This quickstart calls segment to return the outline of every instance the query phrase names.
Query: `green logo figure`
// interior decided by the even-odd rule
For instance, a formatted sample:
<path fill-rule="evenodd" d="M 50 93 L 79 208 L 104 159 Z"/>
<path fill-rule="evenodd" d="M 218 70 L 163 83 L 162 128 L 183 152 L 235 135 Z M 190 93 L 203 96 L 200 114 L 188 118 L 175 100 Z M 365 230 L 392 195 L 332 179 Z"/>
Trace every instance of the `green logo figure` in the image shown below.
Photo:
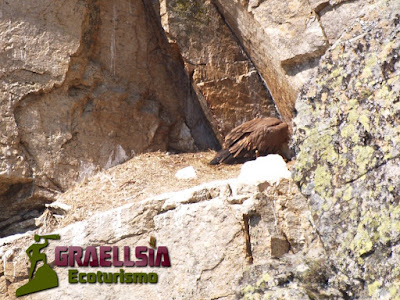
<path fill-rule="evenodd" d="M 26 251 L 31 263 L 31 266 L 29 272 L 29 282 L 22 286 L 16 290 L 16 295 L 17 297 L 48 289 L 58 287 L 58 278 L 56 273 L 47 263 L 47 258 L 45 254 L 40 252 L 43 248 L 47 247 L 49 243 L 47 239 L 59 240 L 60 236 L 57 234 L 41 236 L 35 234 L 34 239 L 36 243 L 32 244 Z M 37 264 L 40 261 L 44 262 L 42 266 L 38 268 L 36 272 L 35 271 Z M 37 243 L 42 239 L 44 239 L 44 244 Z"/>

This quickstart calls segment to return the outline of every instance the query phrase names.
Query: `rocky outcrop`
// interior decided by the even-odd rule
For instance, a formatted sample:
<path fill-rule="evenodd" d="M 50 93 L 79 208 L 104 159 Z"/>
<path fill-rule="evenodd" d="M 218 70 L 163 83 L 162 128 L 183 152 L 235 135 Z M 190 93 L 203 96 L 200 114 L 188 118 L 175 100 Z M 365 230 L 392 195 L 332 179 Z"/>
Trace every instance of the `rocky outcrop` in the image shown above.
<path fill-rule="evenodd" d="M 325 0 L 265 1 L 216 0 L 212 1 L 137 1 L 69 0 L 60 5 L 52 2 L 12 1 L 1 3 L 0 26 L 1 60 L 0 106 L 0 233 L 24 232 L 34 226 L 34 218 L 41 214 L 43 205 L 81 179 L 89 177 L 100 169 L 114 166 L 141 152 L 170 149 L 184 151 L 216 146 L 228 129 L 255 115 L 278 115 L 290 123 L 297 94 L 301 89 L 296 108 L 294 145 L 298 153 L 294 179 L 309 202 L 297 191 L 292 181 L 283 180 L 278 186 L 267 183 L 247 184 L 232 180 L 204 185 L 177 193 L 165 194 L 94 215 L 64 228 L 57 228 L 56 208 L 46 211 L 38 221 L 40 234 L 54 230 L 62 236 L 62 242 L 52 242 L 48 252 L 50 260 L 56 245 L 90 246 L 111 245 L 147 246 L 151 236 L 157 237 L 157 244 L 169 246 L 172 267 L 158 269 L 158 285 L 136 285 L 134 289 L 126 285 L 69 286 L 66 269 L 55 267 L 61 282 L 60 288 L 45 293 L 47 298 L 88 298 L 94 295 L 148 298 L 163 294 L 167 299 L 236 298 L 308 299 L 331 298 L 389 299 L 400 295 L 398 278 L 400 217 L 399 120 L 400 111 L 399 56 L 400 7 L 398 1 Z M 31 233 L 0 240 L 0 296 L 14 297 L 17 288 L 27 281 L 27 259 L 24 251 L 33 242 Z M 263 81 L 267 84 L 276 104 L 276 111 Z M 303 84 L 315 75 L 318 66 L 317 76 L 301 90 Z"/>
<path fill-rule="evenodd" d="M 290 123 L 292 119 L 295 100 L 302 85 L 314 75 L 320 58 L 334 41 L 338 38 L 345 28 L 350 25 L 358 16 L 362 15 L 364 8 L 369 6 L 374 1 L 335 1 L 321 0 L 307 1 L 303 0 L 287 1 L 273 0 L 267 1 L 259 0 L 249 1 L 213 0 L 242 45 L 251 58 L 257 69 L 264 79 L 283 119 Z"/>
<path fill-rule="evenodd" d="M 11 223 L 14 215 L 20 220 L 26 220 L 27 229 L 35 214 L 33 210 L 54 199 L 54 195 L 67 189 L 72 183 L 103 168 L 108 168 L 124 161 L 138 153 L 170 148 L 183 151 L 219 146 L 204 116 L 179 59 L 171 49 L 148 1 L 81 1 L 69 0 L 55 5 L 52 1 L 3 1 L 0 5 L 0 42 L 2 49 L 0 56 L 1 65 L 0 102 L 0 231 Z"/>
<path fill-rule="evenodd" d="M 43 203 L 53 201 L 56 194 L 64 191 L 74 183 L 104 168 L 108 168 L 131 158 L 134 154 L 156 150 L 190 151 L 195 149 L 218 148 L 226 133 L 239 124 L 257 116 L 280 116 L 291 124 L 295 99 L 300 88 L 314 73 L 320 57 L 351 22 L 369 8 L 373 1 L 340 1 L 316 0 L 279 1 L 171 0 L 134 2 L 123 0 L 111 3 L 100 0 L 68 1 L 63 5 L 54 5 L 46 0 L 38 4 L 28 1 L 1 2 L 0 40 L 4 50 L 0 54 L 1 68 L 0 107 L 0 206 L 0 231 L 20 221 L 18 231 L 32 226 L 34 217 L 41 213 Z"/>
<path fill-rule="evenodd" d="M 400 42 L 398 38 L 400 31 L 400 5 L 398 1 L 378 1 L 365 16 L 352 24 L 321 60 L 316 78 L 305 87 L 296 104 L 298 114 L 296 118 L 295 143 L 298 149 L 295 180 L 299 183 L 302 192 L 308 196 L 313 220 L 329 258 L 337 273 L 330 283 L 337 286 L 350 298 L 393 299 L 400 296 L 398 277 L 399 272 L 400 168 L 400 86 L 399 82 L 400 62 Z"/>
<path fill-rule="evenodd" d="M 51 241 L 47 251 L 48 262 L 53 266 L 55 246 L 61 245 L 80 246 L 84 247 L 92 245 L 127 246 L 147 246 L 151 236 L 156 238 L 157 246 L 167 246 L 170 256 L 171 268 L 141 268 L 123 267 L 126 272 L 156 272 L 158 276 L 158 284 L 137 284 L 133 287 L 127 284 L 68 284 L 68 268 L 54 267 L 58 275 L 60 283 L 59 287 L 52 290 L 30 295 L 27 299 L 45 298 L 50 299 L 68 298 L 85 299 L 99 295 L 103 298 L 139 298 L 143 299 L 156 298 L 161 294 L 163 299 L 209 299 L 213 298 L 232 299 L 267 293 L 269 287 L 294 295 L 305 295 L 312 284 L 302 286 L 299 282 L 299 277 L 313 273 L 311 264 L 306 260 L 302 259 L 300 255 L 312 249 L 308 257 L 314 261 L 321 257 L 322 252 L 315 234 L 308 220 L 309 214 L 305 199 L 298 191 L 293 181 L 284 179 L 278 184 L 271 184 L 267 182 L 247 183 L 235 180 L 218 181 L 175 193 L 164 194 L 138 202 L 132 202 L 122 207 L 94 215 L 86 220 L 54 231 L 61 236 L 61 241 Z M 7 299 L 14 299 L 15 290 L 27 281 L 27 257 L 24 250 L 33 243 L 32 232 L 21 236 L 11 237 L 0 240 L 0 267 L 0 289 Z M 98 272 L 99 268 L 83 268 L 77 268 L 82 272 Z M 46 227 L 39 228 L 39 233 L 48 233 L 51 228 L 49 222 Z M 115 269 L 103 268 L 102 272 L 120 272 L 120 268 Z M 295 292 L 292 288 L 300 284 Z"/>
<path fill-rule="evenodd" d="M 185 64 L 185 68 L 201 101 L 211 123 L 222 144 L 224 136 L 237 126 L 256 117 L 269 116 L 277 116 L 278 114 L 269 92 L 251 61 L 215 6 L 210 1 L 198 0 L 161 0 L 160 5 L 161 22 L 170 42 L 179 52 Z"/>
<path fill-rule="evenodd" d="M 175 46 L 185 62 L 185 66 L 208 118 L 221 143 L 226 134 L 234 127 L 257 116 L 272 116 L 279 114 L 288 124 L 292 120 L 295 100 L 301 87 L 314 75 L 320 58 L 337 39 L 343 31 L 348 26 L 368 8 L 373 1 L 333 1 L 325 0 L 303 1 L 236 1 L 216 0 L 212 1 L 196 0 L 162 0 L 159 7 L 162 24 L 171 44 Z M 274 98 L 272 102 L 269 90 Z"/>

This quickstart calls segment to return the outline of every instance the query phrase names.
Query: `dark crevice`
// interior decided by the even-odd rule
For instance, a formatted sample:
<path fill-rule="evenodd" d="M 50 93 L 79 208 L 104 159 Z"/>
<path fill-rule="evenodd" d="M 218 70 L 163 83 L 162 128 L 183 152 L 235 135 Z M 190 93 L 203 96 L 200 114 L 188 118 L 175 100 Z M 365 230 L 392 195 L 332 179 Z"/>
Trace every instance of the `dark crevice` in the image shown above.
<path fill-rule="evenodd" d="M 251 246 L 250 233 L 249 226 L 250 216 L 245 214 L 243 214 L 244 232 L 245 241 L 246 251 L 246 258 L 249 263 L 253 263 L 253 258 Z"/>
<path fill-rule="evenodd" d="M 328 46 L 320 49 L 312 53 L 308 53 L 303 55 L 298 55 L 296 56 L 281 62 L 281 66 L 288 76 L 295 76 L 303 71 L 318 67 L 321 56 L 324 54 Z"/>
<path fill-rule="evenodd" d="M 226 299 L 230 299 L 236 294 L 232 293 L 230 293 L 228 294 L 219 296 L 215 298 L 209 298 L 212 300 Z"/>
<path fill-rule="evenodd" d="M 173 44 L 169 43 L 167 36 L 161 24 L 161 19 L 159 13 L 158 16 L 154 6 L 149 0 L 142 0 L 143 5 L 148 16 L 149 21 L 154 27 L 154 31 L 158 33 L 156 37 L 160 46 L 165 52 L 165 57 L 169 60 L 165 63 L 168 64 L 178 65 L 176 69 L 179 69 L 179 73 L 172 74 L 170 67 L 166 70 L 171 72 L 171 78 L 176 78 L 177 82 L 181 82 L 181 87 L 177 87 L 180 91 L 176 93 L 183 98 L 183 114 L 185 119 L 184 122 L 190 130 L 196 145 L 199 150 L 213 149 L 217 150 L 220 149 L 220 142 L 217 137 L 218 133 L 212 125 L 209 112 L 205 99 L 201 99 L 199 91 L 195 90 L 195 85 L 191 82 L 189 74 L 185 71 L 184 60 L 177 44 Z"/>
<path fill-rule="evenodd" d="M 280 62 L 282 67 L 288 75 L 293 76 L 305 69 L 317 67 L 319 65 L 319 61 L 320 57 L 324 54 L 329 47 L 328 43 L 323 47 L 321 47 L 313 52 L 297 55 L 288 59 Z M 297 72 L 293 71 L 297 69 Z M 305 67 L 310 66 L 307 68 Z"/>
<path fill-rule="evenodd" d="M 339 290 L 340 294 L 341 293 L 344 300 L 349 300 L 354 298 L 350 296 L 347 290 L 340 289 Z M 350 286 L 345 286 L 349 289 L 348 290 L 350 290 Z"/>
<path fill-rule="evenodd" d="M 359 256 L 363 259 L 364 259 L 370 256 L 375 253 L 375 250 L 373 249 L 369 251 L 365 253 L 364 253 L 361 255 Z"/>
<path fill-rule="evenodd" d="M 131 238 L 136 237 L 142 236 L 149 233 L 151 231 L 149 230 L 143 230 L 142 232 L 138 233 L 134 233 L 126 234 L 122 235 L 116 239 L 112 239 L 105 241 L 98 241 L 98 245 L 95 246 L 100 246 L 104 244 L 114 244 L 119 243 Z"/>
<path fill-rule="evenodd" d="M 221 257 L 219 260 L 213 267 L 206 269 L 201 270 L 201 272 L 200 276 L 198 276 L 196 281 L 198 282 L 200 281 L 202 276 L 204 272 L 207 272 L 215 270 L 225 259 L 224 257 Z"/>
<path fill-rule="evenodd" d="M 64 193 L 65 191 L 65 190 L 60 184 L 55 181 L 56 180 L 52 178 L 48 178 L 50 177 L 46 175 L 47 176 L 45 176 L 48 181 L 55 187 L 57 191 Z M 43 188 L 45 189 L 53 192 L 55 192 L 48 188 Z"/>
<path fill-rule="evenodd" d="M 386 160 L 374 166 L 367 169 L 364 173 L 360 174 L 356 177 L 350 180 L 343 183 L 344 184 L 350 184 L 356 181 L 372 171 L 378 169 L 383 166 L 387 164 L 389 161 L 399 159 L 400 157 L 400 155 L 394 157 L 386 159 Z"/>
<path fill-rule="evenodd" d="M 184 62 L 194 66 L 205 66 L 208 64 L 204 63 L 196 63 L 192 62 L 187 59 L 183 60 L 186 61 Z"/>
<path fill-rule="evenodd" d="M 319 14 L 322 10 L 329 6 L 330 6 L 329 2 L 328 0 L 325 2 L 321 3 L 314 8 L 315 13 Z"/>
<path fill-rule="evenodd" d="M 289 238 L 288 237 L 285 232 L 282 231 L 281 233 L 282 235 L 285 239 L 289 246 L 289 248 L 287 252 L 287 253 L 291 251 L 292 251 L 293 254 L 296 254 L 296 250 L 295 252 L 294 248 L 290 242 Z"/>

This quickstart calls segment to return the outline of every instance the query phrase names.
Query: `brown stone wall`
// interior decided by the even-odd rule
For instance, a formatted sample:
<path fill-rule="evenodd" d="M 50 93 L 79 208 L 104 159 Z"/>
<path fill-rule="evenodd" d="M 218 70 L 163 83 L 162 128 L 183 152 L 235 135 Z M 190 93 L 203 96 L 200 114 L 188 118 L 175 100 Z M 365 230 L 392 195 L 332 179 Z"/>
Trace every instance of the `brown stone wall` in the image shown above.
<path fill-rule="evenodd" d="M 0 215 L 0 222 L 8 218 L 20 209 L 27 210 L 36 207 L 44 201 L 51 201 L 55 194 L 63 191 L 76 181 L 95 173 L 98 169 L 111 167 L 128 159 L 135 154 L 148 151 L 173 149 L 183 151 L 217 147 L 219 143 L 215 139 L 191 89 L 182 63 L 171 50 L 151 5 L 145 1 L 82 1 L 68 0 L 63 5 L 47 1 L 3 1 L 0 5 L 0 42 L 4 50 L 0 52 L 1 72 L 0 97 L 0 205 L 3 209 Z"/>

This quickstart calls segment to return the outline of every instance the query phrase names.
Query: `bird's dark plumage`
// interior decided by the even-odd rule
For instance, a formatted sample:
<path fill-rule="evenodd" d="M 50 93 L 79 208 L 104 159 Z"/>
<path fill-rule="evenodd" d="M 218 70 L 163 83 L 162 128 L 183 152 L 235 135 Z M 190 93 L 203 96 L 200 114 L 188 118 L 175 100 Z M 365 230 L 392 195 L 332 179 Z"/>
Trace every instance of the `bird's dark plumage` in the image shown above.
<path fill-rule="evenodd" d="M 257 118 L 239 125 L 235 128 L 226 136 L 223 148 L 209 164 L 228 163 L 239 163 L 256 158 L 256 151 L 260 155 L 279 154 L 290 160 L 290 152 L 288 147 L 289 135 L 288 125 L 277 118 Z"/>

